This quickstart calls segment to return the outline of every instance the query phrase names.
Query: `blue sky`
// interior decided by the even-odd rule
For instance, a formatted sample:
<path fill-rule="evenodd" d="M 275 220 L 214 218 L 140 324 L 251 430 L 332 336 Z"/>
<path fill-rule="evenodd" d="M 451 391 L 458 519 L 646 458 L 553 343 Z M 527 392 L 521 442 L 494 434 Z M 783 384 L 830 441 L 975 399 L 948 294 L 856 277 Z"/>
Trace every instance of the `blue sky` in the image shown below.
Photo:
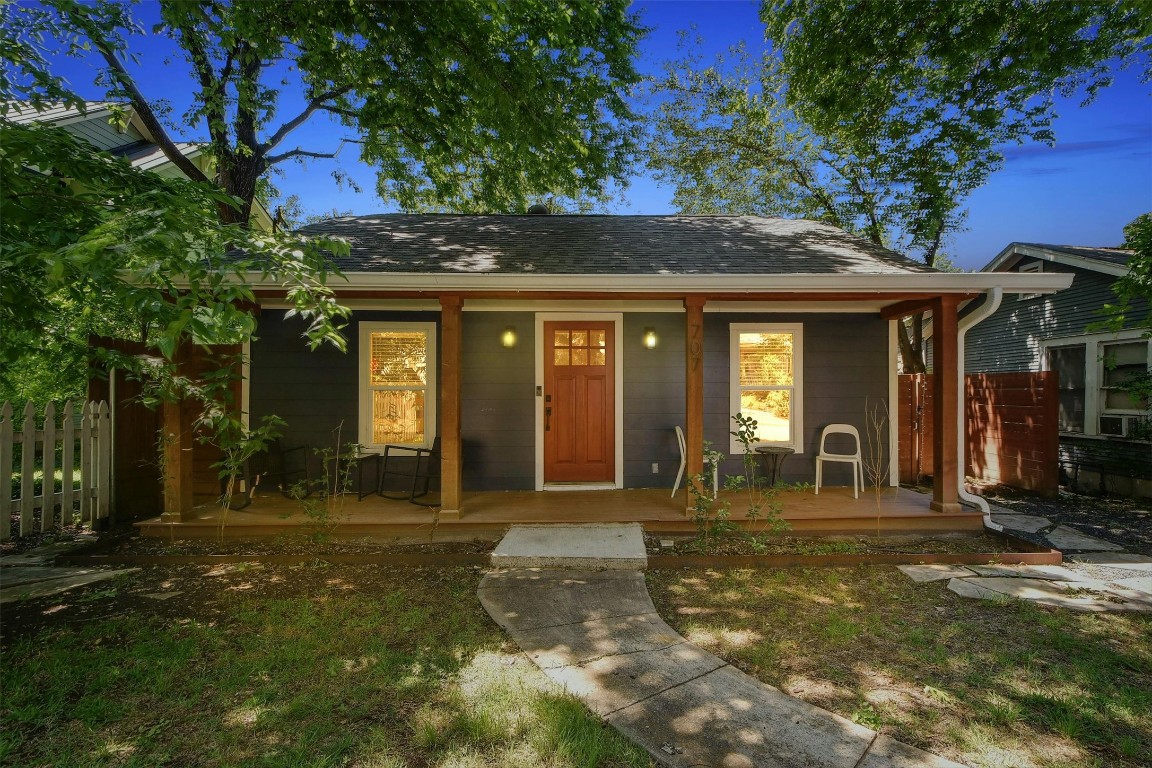
<path fill-rule="evenodd" d="M 1055 147 L 1032 145 L 1005 148 L 1006 165 L 969 199 L 966 229 L 945 246 L 955 263 L 966 270 L 980 268 L 1012 241 L 1083 245 L 1119 245 L 1123 226 L 1141 213 L 1152 210 L 1152 103 L 1148 85 L 1139 83 L 1137 71 L 1129 69 L 1089 107 L 1080 107 L 1078 98 L 1058 100 Z M 693 24 L 705 43 L 704 54 L 723 51 L 743 39 L 753 46 L 763 41 L 763 29 L 757 17 L 759 3 L 733 0 L 660 0 L 636 4 L 644 23 L 653 29 L 641 46 L 640 70 L 656 73 L 662 60 L 676 55 L 677 32 Z M 284 174 L 274 181 L 285 194 L 298 194 L 309 213 L 337 210 L 362 214 L 388 210 L 375 193 L 375 172 L 357 161 L 355 145 L 347 145 L 336 162 L 315 160 L 305 165 L 281 164 Z M 133 41 L 142 58 L 133 70 L 148 98 L 168 97 L 178 117 L 192 88 L 183 62 L 165 60 L 170 51 L 165 41 Z M 642 175 L 635 177 L 615 213 L 672 214 L 671 190 Z M 297 142 L 310 150 L 329 151 L 335 148 L 342 129 L 321 117 L 293 134 Z M 85 97 L 102 98 L 102 93 L 92 85 L 93 70 L 80 62 L 60 61 L 60 70 Z M 360 193 L 332 178 L 338 168 L 361 187 Z M 156 16 L 155 7 L 145 1 L 139 8 L 148 28 Z M 281 100 L 281 116 L 292 115 L 291 100 Z M 204 138 L 194 132 L 185 132 L 180 139 Z M 290 140 L 283 149 L 297 145 Z"/>

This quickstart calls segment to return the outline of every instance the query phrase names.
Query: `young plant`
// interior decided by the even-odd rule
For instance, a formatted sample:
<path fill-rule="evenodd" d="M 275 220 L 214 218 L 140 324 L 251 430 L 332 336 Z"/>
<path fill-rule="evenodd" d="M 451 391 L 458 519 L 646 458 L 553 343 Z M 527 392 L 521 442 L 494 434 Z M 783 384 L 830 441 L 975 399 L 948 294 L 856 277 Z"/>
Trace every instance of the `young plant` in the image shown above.
<path fill-rule="evenodd" d="M 876 508 L 876 535 L 880 537 L 881 509 L 881 499 L 885 482 L 890 475 L 890 459 L 885 450 L 885 446 L 889 413 L 886 401 L 881 399 L 876 403 L 866 399 L 865 410 L 865 440 L 867 450 L 862 452 L 862 462 L 865 476 L 873 485 Z"/>
<path fill-rule="evenodd" d="M 344 511 L 345 496 L 352 490 L 352 471 L 356 464 L 348 458 L 359 455 L 363 447 L 357 443 L 341 444 L 343 421 L 333 431 L 333 446 L 315 449 L 321 465 L 321 477 L 318 482 L 318 492 L 315 496 L 304 493 L 302 487 L 294 495 L 300 500 L 303 514 L 311 520 L 315 527 L 314 540 L 321 541 L 327 539 L 337 527 Z"/>
<path fill-rule="evenodd" d="M 734 535 L 744 536 L 754 549 L 763 549 L 768 535 L 780 533 L 789 527 L 787 522 L 780 519 L 781 505 L 775 499 L 777 488 L 768 486 L 757 470 L 759 459 L 754 450 L 757 421 L 738 413 L 733 419 L 737 429 L 730 433 L 741 444 L 744 475 L 725 476 L 724 489 L 731 493 L 744 493 L 746 497 L 745 527 L 731 520 L 731 502 L 709 493 L 710 478 L 703 474 L 689 477 L 689 494 L 693 501 L 694 519 L 701 549 L 711 548 L 719 537 Z M 705 463 L 716 471 L 724 457 L 723 452 L 715 450 L 707 440 L 704 444 Z"/>

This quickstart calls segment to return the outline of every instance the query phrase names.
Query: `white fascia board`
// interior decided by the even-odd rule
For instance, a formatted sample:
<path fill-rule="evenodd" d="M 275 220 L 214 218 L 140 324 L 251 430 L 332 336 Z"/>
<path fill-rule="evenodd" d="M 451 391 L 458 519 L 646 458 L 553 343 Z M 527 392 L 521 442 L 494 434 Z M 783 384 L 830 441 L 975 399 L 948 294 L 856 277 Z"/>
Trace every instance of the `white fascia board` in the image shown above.
<path fill-rule="evenodd" d="M 769 292 L 838 293 L 854 292 L 947 294 L 982 292 L 999 286 L 1007 293 L 1053 293 L 1071 286 L 1073 275 L 1060 273 L 904 273 L 897 274 L 671 275 L 615 274 L 611 275 L 474 273 L 459 274 L 397 273 L 346 273 L 343 284 L 337 278 L 329 282 L 329 287 L 353 289 L 452 291 L 583 291 L 604 293 L 637 292 L 729 293 L 734 295 Z M 280 287 L 273 281 L 263 280 L 261 274 L 252 272 L 245 277 L 255 289 Z"/>
<path fill-rule="evenodd" d="M 982 269 L 981 272 L 997 272 L 1002 269 L 1009 269 L 1021 258 L 1025 257 L 1063 264 L 1115 276 L 1125 276 L 1129 271 L 1128 266 L 1122 266 L 1035 246 L 1013 243 L 1007 247 Z"/>

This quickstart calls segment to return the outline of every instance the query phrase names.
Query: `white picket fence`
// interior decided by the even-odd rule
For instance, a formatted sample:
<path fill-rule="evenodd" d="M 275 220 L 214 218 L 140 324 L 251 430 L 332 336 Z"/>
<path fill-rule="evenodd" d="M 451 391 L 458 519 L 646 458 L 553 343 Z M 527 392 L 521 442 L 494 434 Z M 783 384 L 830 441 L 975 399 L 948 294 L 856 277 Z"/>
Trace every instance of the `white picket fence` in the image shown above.
<path fill-rule="evenodd" d="M 21 422 L 15 421 L 12 405 L 6 402 L 0 412 L 0 469 L 4 474 L 4 495 L 0 496 L 0 540 L 27 535 L 36 531 L 35 513 L 40 510 L 38 531 L 48 531 L 57 525 L 70 525 L 76 522 L 91 523 L 109 517 L 111 494 L 111 459 L 112 443 L 110 411 L 107 402 L 87 402 L 77 411 L 71 402 L 65 402 L 58 421 L 54 403 L 47 404 L 41 429 L 36 426 L 36 409 L 32 401 L 26 404 Z M 60 471 L 62 476 L 58 488 L 56 480 L 56 447 L 61 446 Z M 35 480 L 38 471 L 43 478 L 41 494 L 35 494 Z M 15 445 L 21 445 L 19 467 L 14 465 Z M 76 467 L 77 448 L 80 460 Z M 17 525 L 13 515 L 20 516 Z"/>

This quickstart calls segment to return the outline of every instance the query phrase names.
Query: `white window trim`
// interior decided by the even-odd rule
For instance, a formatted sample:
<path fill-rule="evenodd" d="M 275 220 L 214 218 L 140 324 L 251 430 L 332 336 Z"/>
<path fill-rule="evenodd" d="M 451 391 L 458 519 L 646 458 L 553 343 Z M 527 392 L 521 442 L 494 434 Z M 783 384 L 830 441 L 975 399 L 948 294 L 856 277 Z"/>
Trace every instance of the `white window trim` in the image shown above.
<path fill-rule="evenodd" d="M 1060 434 L 1111 437 L 1111 435 L 1099 435 L 1099 419 L 1101 415 L 1118 415 L 1143 413 L 1138 411 L 1130 411 L 1106 410 L 1101 408 L 1100 392 L 1102 388 L 1104 364 L 1102 347 L 1109 344 L 1139 341 L 1143 337 L 1144 329 L 1131 329 L 1122 331 L 1043 339 L 1041 343 L 1041 370 L 1050 371 L 1048 349 L 1081 345 L 1085 345 L 1085 391 L 1084 432 L 1062 432 Z M 1152 339 L 1148 339 L 1149 355 L 1152 360 Z"/>
<path fill-rule="evenodd" d="M 740 412 L 741 404 L 739 370 L 739 336 L 741 332 L 779 333 L 786 332 L 793 334 L 793 377 L 791 411 L 791 440 L 786 442 L 758 442 L 757 445 L 769 445 L 793 448 L 796 454 L 804 453 L 803 436 L 803 407 L 804 403 L 803 358 L 803 323 L 733 323 L 729 325 L 730 341 L 730 418 Z M 730 440 L 730 453 L 734 455 L 742 454 L 743 447 L 733 435 Z M 729 421 L 730 426 L 734 428 L 734 422 Z"/>
<path fill-rule="evenodd" d="M 428 340 L 425 394 L 425 439 L 423 443 L 401 443 L 413 447 L 431 448 L 437 432 L 437 408 L 438 400 L 437 377 L 438 368 L 437 345 L 437 324 L 433 322 L 395 322 L 361 321 L 359 325 L 358 377 L 359 381 L 359 420 L 358 441 L 368 450 L 382 448 L 384 444 L 372 444 L 371 405 L 371 394 L 373 390 L 369 382 L 370 358 L 371 354 L 370 335 L 375 332 L 416 330 L 425 332 Z"/>

